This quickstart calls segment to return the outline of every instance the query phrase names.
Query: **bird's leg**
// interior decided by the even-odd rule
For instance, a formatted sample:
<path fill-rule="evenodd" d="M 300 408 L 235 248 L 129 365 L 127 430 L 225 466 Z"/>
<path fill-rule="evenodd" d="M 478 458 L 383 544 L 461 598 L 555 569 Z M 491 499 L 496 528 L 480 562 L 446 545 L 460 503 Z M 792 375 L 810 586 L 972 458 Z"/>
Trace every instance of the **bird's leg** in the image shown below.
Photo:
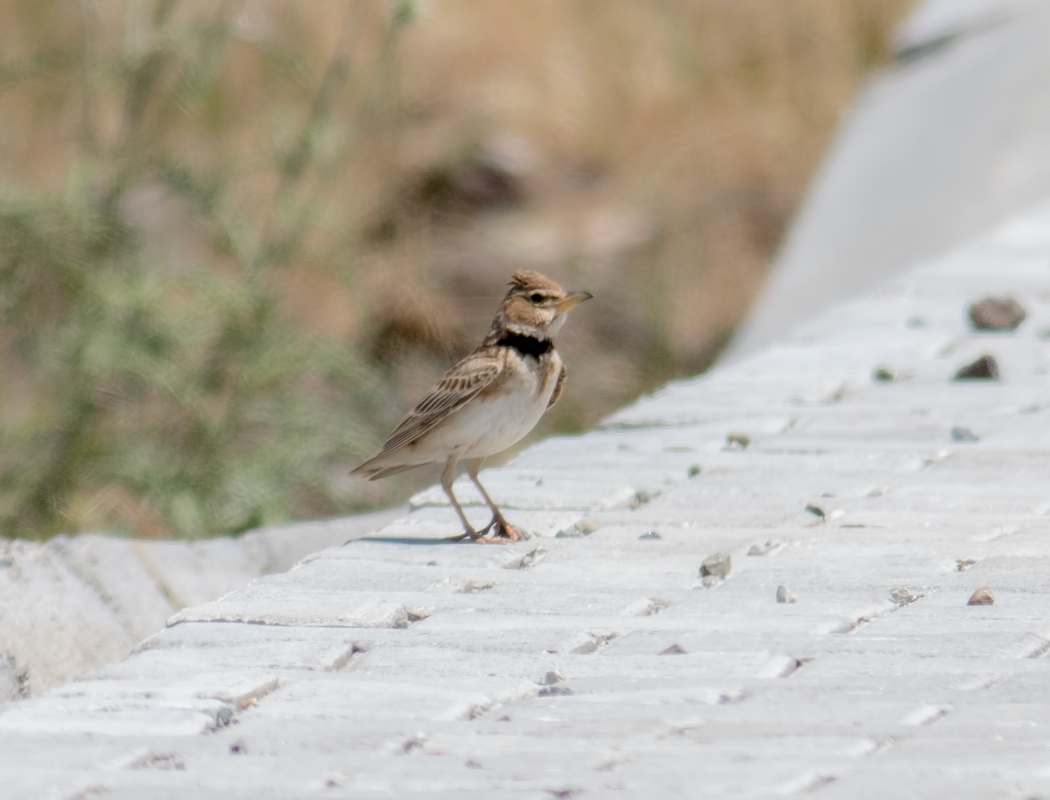
<path fill-rule="evenodd" d="M 441 483 L 443 489 L 449 498 L 463 525 L 465 533 L 457 536 L 450 537 L 450 541 L 460 541 L 465 538 L 470 537 L 474 542 L 483 543 L 499 543 L 506 540 L 483 536 L 491 526 L 491 522 L 482 532 L 477 531 L 472 527 L 455 495 L 452 489 L 458 457 L 454 455 L 448 459 L 442 472 Z"/>
<path fill-rule="evenodd" d="M 495 536 L 502 538 L 493 540 L 500 541 L 504 536 L 512 542 L 525 539 L 520 530 L 508 523 L 479 480 L 478 474 L 485 458 L 475 458 L 467 461 L 467 472 L 470 478 L 480 492 L 493 513 L 492 520 L 486 530 L 492 529 Z"/>

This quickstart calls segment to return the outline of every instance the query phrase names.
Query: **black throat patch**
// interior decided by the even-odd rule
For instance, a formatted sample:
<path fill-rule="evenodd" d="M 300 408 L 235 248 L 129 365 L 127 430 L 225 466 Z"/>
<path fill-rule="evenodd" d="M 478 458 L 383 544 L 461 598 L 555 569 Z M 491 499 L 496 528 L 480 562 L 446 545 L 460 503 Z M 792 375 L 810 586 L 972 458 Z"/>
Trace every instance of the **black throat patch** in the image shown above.
<path fill-rule="evenodd" d="M 495 342 L 499 346 L 503 346 L 512 347 L 524 355 L 528 355 L 538 358 L 543 355 L 549 353 L 553 348 L 552 342 L 548 340 L 542 340 L 518 334 L 510 334 Z"/>

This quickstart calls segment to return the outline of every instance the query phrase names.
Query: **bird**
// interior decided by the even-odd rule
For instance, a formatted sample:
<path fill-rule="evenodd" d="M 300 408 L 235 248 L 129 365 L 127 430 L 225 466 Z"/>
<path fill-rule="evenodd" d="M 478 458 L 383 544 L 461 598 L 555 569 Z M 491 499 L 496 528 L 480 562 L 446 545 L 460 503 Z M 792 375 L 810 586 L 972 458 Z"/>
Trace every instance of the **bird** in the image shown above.
<path fill-rule="evenodd" d="M 531 431 L 545 411 L 557 402 L 565 386 L 567 370 L 552 341 L 563 325 L 568 312 L 594 295 L 584 291 L 568 292 L 550 278 L 528 269 L 513 273 L 508 290 L 481 345 L 449 369 L 392 432 L 379 451 L 352 470 L 352 474 L 375 480 L 429 464 L 442 463 L 441 485 L 461 521 L 464 533 L 450 538 L 453 542 L 468 539 L 478 543 L 510 543 L 524 538 L 520 530 L 509 523 L 477 477 L 486 458 L 510 447 Z M 471 525 L 451 488 L 459 461 L 493 513 L 489 524 L 478 531 Z"/>

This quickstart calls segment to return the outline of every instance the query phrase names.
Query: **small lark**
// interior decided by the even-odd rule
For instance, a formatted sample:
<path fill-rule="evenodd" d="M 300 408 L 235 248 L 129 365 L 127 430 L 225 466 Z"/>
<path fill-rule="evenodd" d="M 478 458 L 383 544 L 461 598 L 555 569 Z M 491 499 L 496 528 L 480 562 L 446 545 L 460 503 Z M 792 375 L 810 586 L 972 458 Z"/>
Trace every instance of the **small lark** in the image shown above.
<path fill-rule="evenodd" d="M 427 464 L 444 463 L 441 484 L 462 521 L 465 533 L 454 540 L 468 538 L 481 543 L 516 541 L 523 538 L 520 531 L 508 523 L 477 477 L 485 458 L 511 446 L 525 436 L 560 396 L 568 373 L 551 340 L 563 324 L 567 312 L 593 295 L 586 292 L 566 293 L 557 283 L 538 273 L 522 270 L 512 276 L 509 289 L 482 345 L 450 369 L 394 430 L 380 451 L 352 471 L 374 480 Z M 451 488 L 459 460 L 466 460 L 467 472 L 494 514 L 489 524 L 479 532 L 471 526 Z"/>

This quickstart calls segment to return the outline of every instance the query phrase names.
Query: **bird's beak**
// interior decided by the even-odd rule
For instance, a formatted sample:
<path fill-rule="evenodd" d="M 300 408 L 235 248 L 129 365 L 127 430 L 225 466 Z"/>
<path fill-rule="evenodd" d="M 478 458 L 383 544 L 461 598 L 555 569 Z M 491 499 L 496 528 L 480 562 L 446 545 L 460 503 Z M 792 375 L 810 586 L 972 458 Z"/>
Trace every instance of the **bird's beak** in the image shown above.
<path fill-rule="evenodd" d="M 591 293 L 584 291 L 579 291 L 570 294 L 553 304 L 553 306 L 559 315 L 564 314 L 584 301 L 594 298 Z"/>

